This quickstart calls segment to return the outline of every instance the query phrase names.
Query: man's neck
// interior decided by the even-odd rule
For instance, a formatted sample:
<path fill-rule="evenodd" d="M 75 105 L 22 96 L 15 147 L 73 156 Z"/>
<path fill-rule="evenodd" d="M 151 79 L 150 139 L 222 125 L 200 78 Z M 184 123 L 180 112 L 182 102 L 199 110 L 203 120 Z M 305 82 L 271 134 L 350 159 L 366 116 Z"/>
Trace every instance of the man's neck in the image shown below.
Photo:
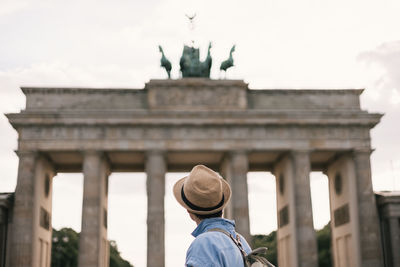
<path fill-rule="evenodd" d="M 200 224 L 202 220 L 192 213 L 188 212 L 190 216 L 190 217 L 198 226 Z"/>

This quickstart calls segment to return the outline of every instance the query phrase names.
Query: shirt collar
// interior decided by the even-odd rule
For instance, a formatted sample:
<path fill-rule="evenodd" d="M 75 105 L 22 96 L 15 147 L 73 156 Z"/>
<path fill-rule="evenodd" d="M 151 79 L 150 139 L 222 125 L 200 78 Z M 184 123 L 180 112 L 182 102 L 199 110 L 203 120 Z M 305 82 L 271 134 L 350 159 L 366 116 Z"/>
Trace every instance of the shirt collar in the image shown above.
<path fill-rule="evenodd" d="M 201 234 L 208 231 L 209 230 L 214 228 L 218 228 L 226 230 L 229 232 L 234 232 L 235 227 L 235 223 L 233 220 L 229 220 L 224 218 L 209 218 L 202 220 L 192 233 L 192 236 L 196 237 Z"/>

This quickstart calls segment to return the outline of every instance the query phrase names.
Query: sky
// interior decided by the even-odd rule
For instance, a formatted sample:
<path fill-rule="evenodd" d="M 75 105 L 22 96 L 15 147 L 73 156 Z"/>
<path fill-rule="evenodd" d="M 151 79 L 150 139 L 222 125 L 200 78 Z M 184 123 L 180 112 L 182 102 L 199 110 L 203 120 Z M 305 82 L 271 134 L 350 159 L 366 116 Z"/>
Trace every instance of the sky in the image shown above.
<path fill-rule="evenodd" d="M 16 183 L 18 159 L 13 151 L 17 149 L 17 134 L 9 124 L 3 113 L 19 112 L 25 106 L 25 98 L 19 86 L 40 86 L 122 88 L 141 88 L 151 79 L 162 79 L 168 76 L 160 67 L 158 45 L 162 45 L 166 56 L 173 63 L 172 78 L 179 78 L 178 62 L 184 44 L 189 44 L 193 39 L 205 58 L 208 43 L 212 42 L 213 65 L 210 78 L 220 79 L 219 64 L 227 58 L 232 45 L 236 45 L 234 56 L 235 66 L 227 72 L 227 79 L 243 79 L 251 89 L 324 88 L 334 89 L 365 88 L 361 98 L 361 109 L 385 114 L 381 122 L 371 132 L 373 152 L 371 158 L 373 184 L 374 190 L 400 190 L 400 125 L 400 2 L 388 0 L 271 0 L 231 1 L 155 0 L 140 1 L 118 0 L 69 0 L 0 0 L 0 135 L 0 164 L 2 171 L 0 179 L 0 192 L 14 191 Z M 137 267 L 146 266 L 146 211 L 145 174 L 113 173 L 110 179 L 109 208 L 109 238 L 117 241 L 123 256 Z M 183 266 L 185 251 L 191 241 L 190 233 L 195 226 L 172 197 L 171 189 L 174 182 L 185 174 L 168 174 L 166 178 L 165 208 L 166 212 L 166 267 Z M 275 179 L 268 173 L 250 173 L 248 177 L 251 233 L 268 233 L 276 228 Z M 59 174 L 53 181 L 53 227 L 58 228 L 68 226 L 80 231 L 82 191 L 82 174 Z M 327 179 L 321 173 L 311 173 L 311 185 L 315 228 L 321 228 L 329 221 Z M 194 30 L 190 31 L 185 14 L 196 14 Z"/>

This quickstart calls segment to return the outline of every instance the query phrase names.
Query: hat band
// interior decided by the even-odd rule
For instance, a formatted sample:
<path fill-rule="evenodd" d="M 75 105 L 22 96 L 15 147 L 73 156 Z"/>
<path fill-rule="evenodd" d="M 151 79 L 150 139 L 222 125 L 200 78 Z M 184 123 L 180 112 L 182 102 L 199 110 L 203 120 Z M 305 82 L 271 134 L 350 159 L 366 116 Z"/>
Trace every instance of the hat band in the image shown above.
<path fill-rule="evenodd" d="M 224 202 L 224 195 L 222 195 L 222 199 L 216 206 L 212 207 L 205 208 L 201 207 L 198 206 L 190 202 L 186 197 L 184 193 L 183 187 L 182 185 L 181 194 L 182 199 L 187 206 L 194 210 L 201 211 L 211 211 L 215 209 L 217 209 L 223 206 Z"/>

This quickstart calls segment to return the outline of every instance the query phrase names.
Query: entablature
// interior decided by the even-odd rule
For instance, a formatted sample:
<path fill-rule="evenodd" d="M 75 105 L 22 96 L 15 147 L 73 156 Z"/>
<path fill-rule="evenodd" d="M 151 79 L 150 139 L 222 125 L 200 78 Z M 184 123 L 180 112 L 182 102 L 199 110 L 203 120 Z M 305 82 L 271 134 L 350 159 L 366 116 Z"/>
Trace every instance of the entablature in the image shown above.
<path fill-rule="evenodd" d="M 8 119 L 14 128 L 37 125 L 62 125 L 66 126 L 87 125 L 97 125 L 101 126 L 110 125 L 162 125 L 166 126 L 183 125 L 245 125 L 249 126 L 254 125 L 332 125 L 364 126 L 372 128 L 378 123 L 383 115 L 378 113 L 370 113 L 363 111 L 330 111 L 324 110 L 304 111 L 287 110 L 283 112 L 281 111 L 250 110 L 242 111 L 193 111 L 185 112 L 177 110 L 173 111 L 143 111 L 139 110 L 111 111 L 103 111 L 105 110 L 93 111 L 74 110 L 66 112 L 40 111 L 24 111 L 20 113 L 7 114 Z"/>
<path fill-rule="evenodd" d="M 26 96 L 26 111 L 44 110 L 63 111 L 74 109 L 74 110 L 174 110 L 178 109 L 183 111 L 200 110 L 281 110 L 332 110 L 360 111 L 359 97 L 363 90 L 359 89 L 265 89 L 256 90 L 249 89 L 247 84 L 240 80 L 213 80 L 201 78 L 186 78 L 178 80 L 150 80 L 143 89 L 77 88 L 21 87 L 22 91 Z"/>

